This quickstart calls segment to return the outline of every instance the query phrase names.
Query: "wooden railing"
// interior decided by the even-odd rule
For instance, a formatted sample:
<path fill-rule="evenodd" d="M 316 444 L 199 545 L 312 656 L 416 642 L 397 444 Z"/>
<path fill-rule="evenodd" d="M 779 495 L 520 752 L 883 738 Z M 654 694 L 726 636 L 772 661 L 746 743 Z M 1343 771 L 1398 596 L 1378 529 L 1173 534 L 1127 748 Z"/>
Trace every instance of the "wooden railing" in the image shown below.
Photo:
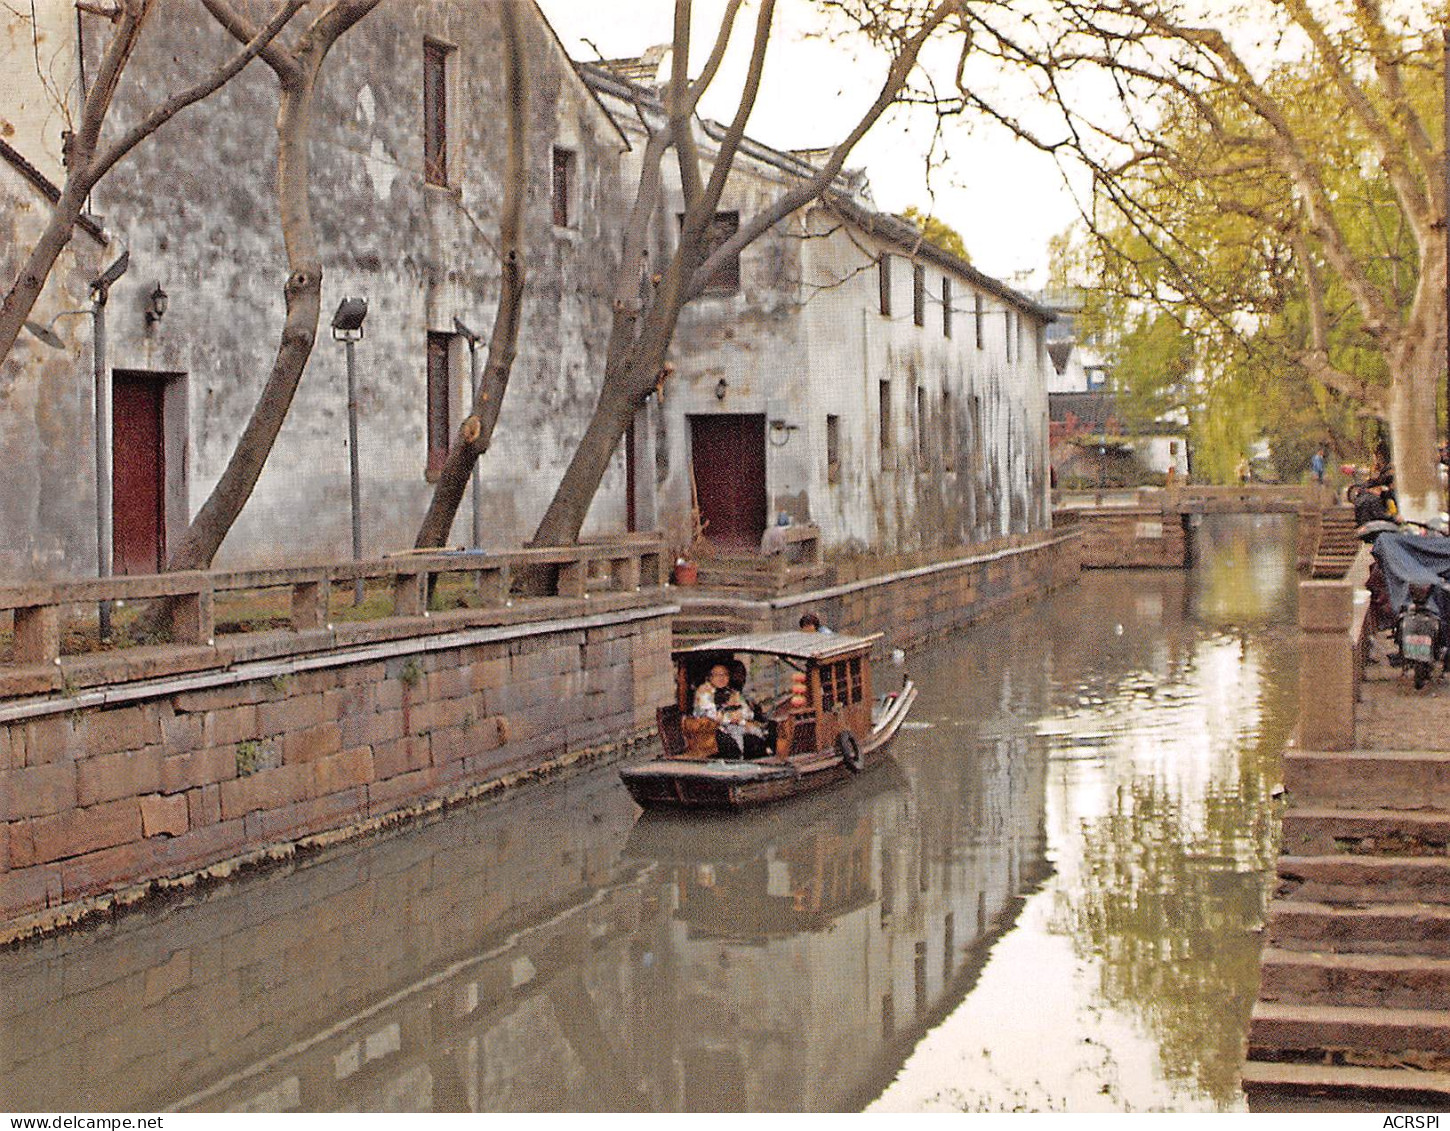
<path fill-rule="evenodd" d="M 548 586 L 542 597 L 581 599 L 592 593 L 629 593 L 665 583 L 663 544 L 658 538 L 638 536 L 614 541 L 587 542 L 577 546 L 513 550 L 506 552 L 407 552 L 377 560 L 261 570 L 181 572 L 56 583 L 30 583 L 0 587 L 0 613 L 11 611 L 15 628 L 10 667 L 56 664 L 61 655 L 62 613 L 68 606 L 166 598 L 170 607 L 173 644 L 212 644 L 215 633 L 215 601 L 219 594 L 278 588 L 290 588 L 290 626 L 294 633 L 328 627 L 331 590 L 335 584 L 384 581 L 391 591 L 390 616 L 426 617 L 431 586 L 436 578 L 463 575 L 472 577 L 482 609 L 508 606 L 515 574 L 528 569 Z"/>

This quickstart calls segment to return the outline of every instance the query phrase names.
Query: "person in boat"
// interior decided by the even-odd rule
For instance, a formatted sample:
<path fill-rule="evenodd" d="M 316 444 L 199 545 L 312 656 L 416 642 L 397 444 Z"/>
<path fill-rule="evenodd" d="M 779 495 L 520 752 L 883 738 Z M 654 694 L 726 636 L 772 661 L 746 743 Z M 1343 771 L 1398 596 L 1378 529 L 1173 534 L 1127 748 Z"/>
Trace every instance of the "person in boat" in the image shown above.
<path fill-rule="evenodd" d="M 806 612 L 800 618 L 798 624 L 800 630 L 806 632 L 816 632 L 824 634 L 833 634 L 833 630 L 823 624 L 818 615 L 813 612 Z"/>
<path fill-rule="evenodd" d="M 745 690 L 748 678 L 748 672 L 745 663 L 738 659 L 732 659 L 729 664 L 730 675 L 729 680 L 732 691 L 745 709 L 746 713 L 745 725 L 749 734 L 752 730 L 764 737 L 765 747 L 762 756 L 775 750 L 776 744 L 777 725 L 760 703 L 748 696 Z M 746 756 L 752 756 L 749 749 Z"/>
<path fill-rule="evenodd" d="M 742 694 L 731 686 L 731 668 L 723 661 L 712 666 L 707 679 L 696 691 L 694 702 L 695 716 L 713 719 L 717 724 L 716 737 L 717 749 L 722 759 L 763 758 L 768 752 L 764 729 L 755 719 Z"/>

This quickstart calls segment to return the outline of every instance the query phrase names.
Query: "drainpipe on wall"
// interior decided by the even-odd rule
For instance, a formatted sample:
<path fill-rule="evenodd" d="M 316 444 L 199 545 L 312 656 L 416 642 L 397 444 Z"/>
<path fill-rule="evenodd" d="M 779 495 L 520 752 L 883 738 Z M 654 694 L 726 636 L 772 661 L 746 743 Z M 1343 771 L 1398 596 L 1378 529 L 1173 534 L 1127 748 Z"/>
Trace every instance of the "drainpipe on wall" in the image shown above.
<path fill-rule="evenodd" d="M 128 249 L 90 285 L 92 301 L 95 432 L 96 526 L 98 577 L 103 580 L 112 576 L 112 488 L 110 458 L 111 392 L 106 369 L 107 345 L 105 311 L 110 288 L 125 272 L 129 264 Z M 103 641 L 111 637 L 112 602 L 104 599 L 99 606 L 99 636 Z"/>

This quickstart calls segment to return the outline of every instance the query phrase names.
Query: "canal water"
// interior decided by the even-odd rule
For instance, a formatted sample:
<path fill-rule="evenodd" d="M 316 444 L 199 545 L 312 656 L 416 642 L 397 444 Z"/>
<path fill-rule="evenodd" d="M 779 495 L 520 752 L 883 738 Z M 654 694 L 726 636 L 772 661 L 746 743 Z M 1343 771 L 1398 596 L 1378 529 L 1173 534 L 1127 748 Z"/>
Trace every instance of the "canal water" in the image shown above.
<path fill-rule="evenodd" d="M 1297 691 L 1293 517 L 1205 519 L 1192 572 L 1090 572 L 1072 589 L 908 657 L 922 695 L 889 765 L 828 794 L 735 820 L 642 818 L 609 767 L 298 861 L 285 868 L 0 954 L 0 1110 L 1225 1110 L 1245 1107 L 1238 1081 L 1278 829 L 1271 797 Z"/>

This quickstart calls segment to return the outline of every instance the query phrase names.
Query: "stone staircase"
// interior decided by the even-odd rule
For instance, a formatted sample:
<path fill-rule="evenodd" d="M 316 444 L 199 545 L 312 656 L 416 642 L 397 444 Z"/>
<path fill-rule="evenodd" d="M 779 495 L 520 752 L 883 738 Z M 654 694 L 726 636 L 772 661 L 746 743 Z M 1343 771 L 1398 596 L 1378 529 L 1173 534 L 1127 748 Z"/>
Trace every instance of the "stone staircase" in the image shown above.
<path fill-rule="evenodd" d="M 1450 772 L 1450 753 L 1382 750 L 1319 753 L 1286 751 L 1285 786 L 1290 801 L 1283 819 L 1283 853 L 1278 864 L 1279 886 L 1269 908 L 1259 996 L 1252 1015 L 1244 1086 L 1252 1105 L 1287 1093 L 1396 1104 L 1443 1104 L 1450 1100 Z"/>
<path fill-rule="evenodd" d="M 1319 537 L 1310 572 L 1313 579 L 1331 579 L 1343 577 L 1354 560 L 1360 545 L 1354 534 L 1356 528 L 1353 507 L 1341 505 L 1326 508 L 1321 512 Z"/>

